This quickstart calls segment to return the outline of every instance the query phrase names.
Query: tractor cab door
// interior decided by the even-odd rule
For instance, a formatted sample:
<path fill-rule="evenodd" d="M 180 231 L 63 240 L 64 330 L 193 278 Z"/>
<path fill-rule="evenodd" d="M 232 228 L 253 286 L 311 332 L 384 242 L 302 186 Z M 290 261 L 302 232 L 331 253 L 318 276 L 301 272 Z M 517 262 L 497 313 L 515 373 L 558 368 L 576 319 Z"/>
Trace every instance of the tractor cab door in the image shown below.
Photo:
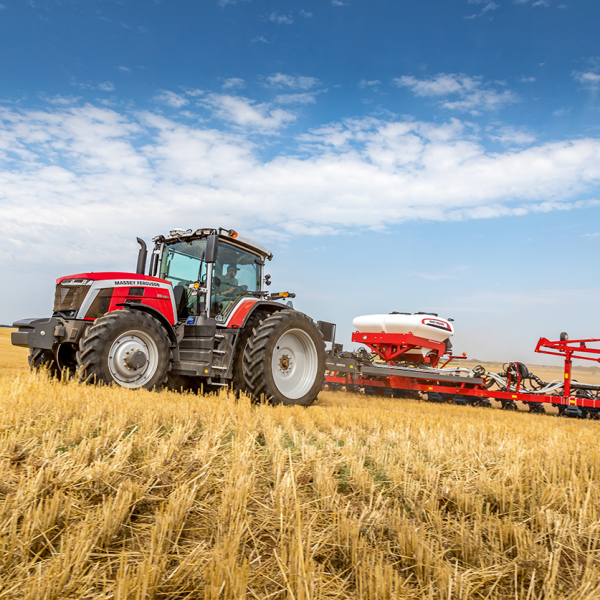
<path fill-rule="evenodd" d="M 224 321 L 233 308 L 239 298 L 250 295 L 261 290 L 262 276 L 262 266 L 263 260 L 258 256 L 220 239 L 218 254 L 213 273 L 213 292 L 211 309 L 218 321 Z"/>

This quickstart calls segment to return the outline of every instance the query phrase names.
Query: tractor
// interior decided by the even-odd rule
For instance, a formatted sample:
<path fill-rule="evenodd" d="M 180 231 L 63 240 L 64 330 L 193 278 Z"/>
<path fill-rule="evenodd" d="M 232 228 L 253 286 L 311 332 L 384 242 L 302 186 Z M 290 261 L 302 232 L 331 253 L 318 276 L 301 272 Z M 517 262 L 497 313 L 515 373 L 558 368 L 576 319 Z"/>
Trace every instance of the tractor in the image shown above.
<path fill-rule="evenodd" d="M 308 406 L 315 400 L 323 385 L 325 366 L 325 346 L 321 325 L 292 307 L 293 293 L 270 293 L 263 288 L 271 284 L 270 275 L 264 275 L 265 260 L 272 260 L 272 254 L 267 248 L 240 236 L 233 229 L 176 229 L 155 238 L 146 275 L 148 249 L 144 241 L 136 238 L 140 245 L 136 273 L 111 272 L 83 273 L 61 277 L 57 281 L 53 313 L 50 318 L 33 318 L 16 321 L 11 344 L 30 348 L 29 363 L 32 369 L 46 368 L 53 374 L 79 374 L 86 381 L 135 388 L 216 391 L 224 386 L 273 403 Z"/>

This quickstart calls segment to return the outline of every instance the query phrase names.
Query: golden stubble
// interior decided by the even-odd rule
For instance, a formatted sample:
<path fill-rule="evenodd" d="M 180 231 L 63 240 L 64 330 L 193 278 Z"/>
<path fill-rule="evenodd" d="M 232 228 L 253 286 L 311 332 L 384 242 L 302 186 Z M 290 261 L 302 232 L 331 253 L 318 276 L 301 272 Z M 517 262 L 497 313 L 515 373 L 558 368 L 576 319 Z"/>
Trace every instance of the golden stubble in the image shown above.
<path fill-rule="evenodd" d="M 600 597 L 600 505 L 598 423 L 504 411 L 324 392 L 312 408 L 254 405 L 225 391 L 216 396 L 135 391 L 62 382 L 8 366 L 8 374 L 0 378 L 0 599 L 219 599 L 266 598 L 298 600 L 427 598 L 444 599 L 591 599 Z"/>

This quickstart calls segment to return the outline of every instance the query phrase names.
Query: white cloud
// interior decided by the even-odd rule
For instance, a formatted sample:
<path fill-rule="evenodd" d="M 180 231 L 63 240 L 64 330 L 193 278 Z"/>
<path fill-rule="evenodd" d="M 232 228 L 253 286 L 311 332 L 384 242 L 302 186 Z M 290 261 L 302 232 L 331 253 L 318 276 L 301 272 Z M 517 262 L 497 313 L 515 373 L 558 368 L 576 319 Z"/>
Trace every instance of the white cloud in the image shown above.
<path fill-rule="evenodd" d="M 573 77 L 586 89 L 595 90 L 600 87 L 600 73 L 595 71 L 587 71 L 583 72 L 577 71 L 573 71 Z"/>
<path fill-rule="evenodd" d="M 446 74 L 442 73 L 430 78 L 420 80 L 412 76 L 405 76 L 393 79 L 392 82 L 399 87 L 407 87 L 412 90 L 415 95 L 423 97 L 447 96 L 454 95 L 458 96 L 458 100 L 445 100 L 440 102 L 441 107 L 479 115 L 481 111 L 497 110 L 507 105 L 521 101 L 519 97 L 510 90 L 497 91 L 488 85 L 484 85 L 480 77 L 472 77 L 462 74 Z"/>
<path fill-rule="evenodd" d="M 313 13 L 301 9 L 299 12 L 300 15 L 306 18 L 311 18 L 313 17 Z"/>
<path fill-rule="evenodd" d="M 193 97 L 197 97 L 201 96 L 205 94 L 205 91 L 200 89 L 184 89 L 186 95 Z"/>
<path fill-rule="evenodd" d="M 211 109 L 215 117 L 247 130 L 268 134 L 277 133 L 279 129 L 296 120 L 296 116 L 290 112 L 279 108 L 275 108 L 266 103 L 258 104 L 250 99 L 237 96 L 212 94 L 201 104 Z"/>
<path fill-rule="evenodd" d="M 534 77 L 523 77 L 519 79 L 520 82 L 525 83 L 532 83 L 536 81 L 536 78 Z"/>
<path fill-rule="evenodd" d="M 368 80 L 362 79 L 358 84 L 361 89 L 366 89 L 364 88 L 371 87 L 375 88 L 380 85 L 381 85 L 381 81 L 377 80 Z"/>
<path fill-rule="evenodd" d="M 308 92 L 304 93 L 290 94 L 285 94 L 277 95 L 274 102 L 281 104 L 312 104 L 316 103 L 316 92 Z"/>
<path fill-rule="evenodd" d="M 7 6 L 3 4 L 0 4 L 0 10 L 6 10 L 7 8 Z"/>
<path fill-rule="evenodd" d="M 340 0 L 331 0 L 331 4 L 334 6 L 345 6 L 345 3 Z"/>
<path fill-rule="evenodd" d="M 189 104 L 189 100 L 182 96 L 171 91 L 166 90 L 162 90 L 154 97 L 154 101 L 166 104 L 171 107 L 176 108 L 180 108 Z"/>
<path fill-rule="evenodd" d="M 571 108 L 562 108 L 560 109 L 554 110 L 552 114 L 555 116 L 564 116 L 570 113 L 571 112 Z"/>
<path fill-rule="evenodd" d="M 498 129 L 494 134 L 490 134 L 490 138 L 506 146 L 516 146 L 529 145 L 536 141 L 536 137 L 531 132 L 524 128 L 519 128 L 511 126 L 506 126 Z"/>
<path fill-rule="evenodd" d="M 226 133 L 213 124 L 184 125 L 154 112 L 127 114 L 95 106 L 50 105 L 45 109 L 28 110 L 0 107 L 0 233 L 6 243 L 0 246 L 0 260 L 6 265 L 30 261 L 34 266 L 42 255 L 45 263 L 76 265 L 92 269 L 113 264 L 134 231 L 145 237 L 187 222 L 190 226 L 215 223 L 243 229 L 251 237 L 252 230 L 277 231 L 282 235 L 334 233 L 356 229 L 379 230 L 409 220 L 461 220 L 573 209 L 599 203 L 593 199 L 600 186 L 600 138 L 585 138 L 537 144 L 527 148 L 488 153 L 468 125 L 456 119 L 442 124 L 394 119 L 349 119 L 309 131 L 301 138 L 297 153 L 273 154 L 267 142 L 252 141 L 249 133 L 276 131 L 296 117 L 290 113 L 240 97 L 211 95 L 202 102 L 218 117 L 239 127 L 238 133 Z M 261 158 L 260 151 L 269 148 L 270 159 Z"/>
<path fill-rule="evenodd" d="M 131 68 L 130 68 L 123 66 L 118 66 L 118 69 L 124 72 L 126 72 L 130 73 L 132 71 Z"/>
<path fill-rule="evenodd" d="M 258 36 L 250 41 L 255 42 L 259 42 L 269 44 L 270 42 L 263 36 Z"/>
<path fill-rule="evenodd" d="M 115 89 L 115 87 L 113 83 L 109 81 L 104 82 L 100 83 L 97 85 L 97 89 L 108 92 L 116 90 Z"/>
<path fill-rule="evenodd" d="M 68 96 L 57 95 L 50 97 L 41 94 L 41 98 L 45 101 L 51 104 L 58 105 L 71 105 L 76 104 L 82 100 L 82 97 Z"/>
<path fill-rule="evenodd" d="M 290 25 L 294 22 L 291 16 L 286 15 L 275 12 L 273 12 L 269 15 L 268 20 L 277 24 L 283 24 Z"/>
<path fill-rule="evenodd" d="M 302 76 L 292 76 L 280 73 L 277 73 L 270 76 L 266 79 L 268 87 L 279 88 L 302 89 L 306 90 L 315 86 L 320 81 L 317 79 L 312 77 Z"/>
<path fill-rule="evenodd" d="M 495 2 L 491 0 L 468 0 L 468 3 L 471 4 L 483 5 L 481 10 L 479 14 L 473 14 L 464 18 L 469 19 L 473 19 L 478 16 L 482 16 L 489 11 L 496 10 L 501 6 Z"/>
<path fill-rule="evenodd" d="M 223 89 L 242 89 L 246 87 L 246 83 L 243 79 L 239 78 L 229 78 L 224 81 L 223 85 Z"/>
<path fill-rule="evenodd" d="M 113 83 L 109 81 L 105 81 L 107 82 L 102 82 L 97 84 L 87 83 L 81 83 L 73 82 L 72 86 L 73 85 L 78 87 L 82 89 L 87 89 L 104 91 L 108 92 L 116 90 Z"/>
<path fill-rule="evenodd" d="M 582 234 L 580 237 L 585 238 L 593 238 L 600 237 L 600 233 L 597 232 L 595 233 Z"/>

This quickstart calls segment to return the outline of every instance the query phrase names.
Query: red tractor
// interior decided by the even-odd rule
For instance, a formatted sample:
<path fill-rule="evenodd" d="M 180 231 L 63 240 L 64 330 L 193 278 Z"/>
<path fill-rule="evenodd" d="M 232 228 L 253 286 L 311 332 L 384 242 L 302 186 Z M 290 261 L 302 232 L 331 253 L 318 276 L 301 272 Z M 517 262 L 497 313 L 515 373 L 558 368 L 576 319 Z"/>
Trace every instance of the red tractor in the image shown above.
<path fill-rule="evenodd" d="M 107 272 L 72 275 L 58 278 L 52 317 L 17 321 L 11 340 L 14 345 L 30 348 L 29 364 L 33 368 L 47 367 L 52 372 L 79 372 L 87 381 L 111 383 L 128 388 L 159 388 L 167 385 L 173 389 L 213 390 L 226 386 L 275 403 L 309 405 L 315 400 L 323 384 L 325 367 L 325 346 L 319 324 L 281 301 L 295 296 L 287 293 L 271 294 L 263 289 L 263 284 L 270 285 L 270 276 L 263 273 L 266 259 L 272 260 L 272 253 L 263 246 L 241 237 L 234 231 L 221 229 L 175 230 L 152 239 L 155 244 L 146 276 L 147 247 L 141 239 L 136 273 Z"/>

